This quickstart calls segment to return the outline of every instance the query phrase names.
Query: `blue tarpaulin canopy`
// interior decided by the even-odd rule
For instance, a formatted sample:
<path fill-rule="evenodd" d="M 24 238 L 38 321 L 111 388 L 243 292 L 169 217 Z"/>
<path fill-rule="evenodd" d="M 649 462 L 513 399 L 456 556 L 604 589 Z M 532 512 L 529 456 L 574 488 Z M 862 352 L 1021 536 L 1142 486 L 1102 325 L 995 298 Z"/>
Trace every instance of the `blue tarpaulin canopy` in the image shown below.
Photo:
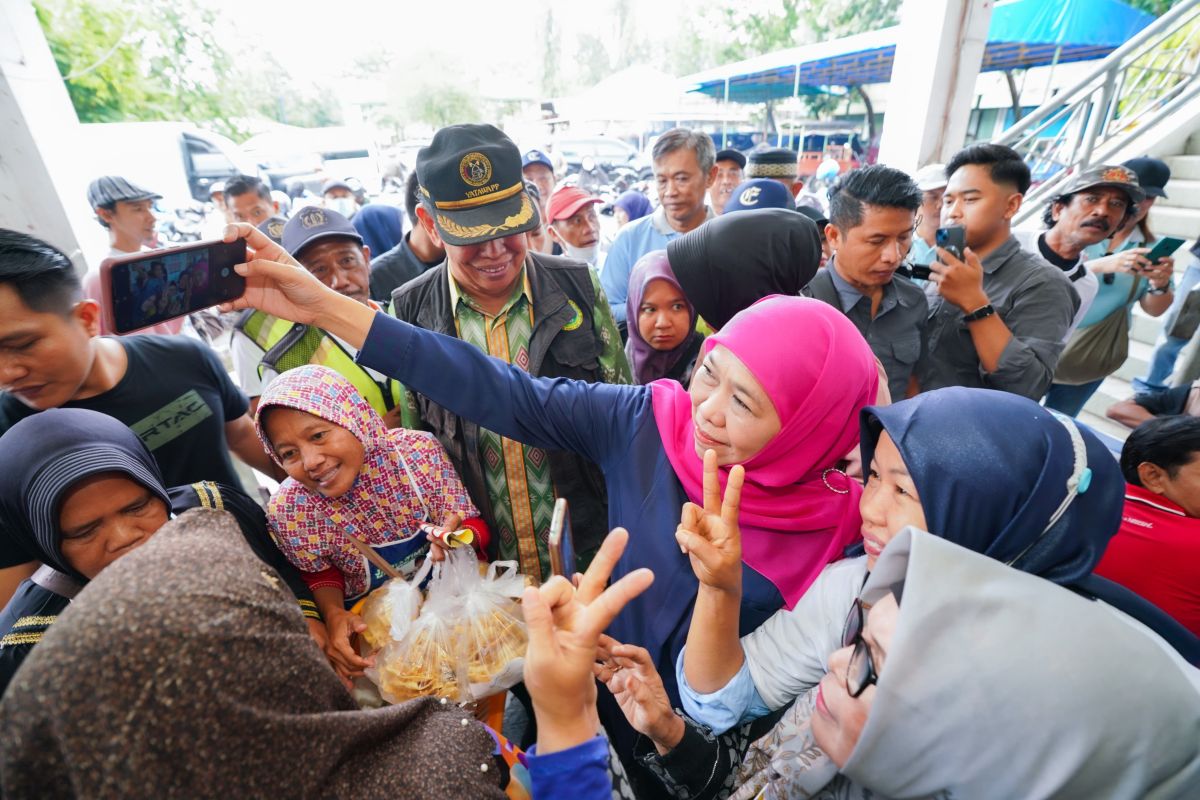
<path fill-rule="evenodd" d="M 1000 0 L 993 10 L 981 71 L 1007 70 L 1102 58 L 1154 21 L 1154 17 L 1115 0 Z M 891 75 L 899 26 L 835 40 L 781 51 L 697 73 L 683 80 L 695 91 L 720 99 L 751 103 L 810 93 L 817 87 L 848 86 L 887 82 Z"/>

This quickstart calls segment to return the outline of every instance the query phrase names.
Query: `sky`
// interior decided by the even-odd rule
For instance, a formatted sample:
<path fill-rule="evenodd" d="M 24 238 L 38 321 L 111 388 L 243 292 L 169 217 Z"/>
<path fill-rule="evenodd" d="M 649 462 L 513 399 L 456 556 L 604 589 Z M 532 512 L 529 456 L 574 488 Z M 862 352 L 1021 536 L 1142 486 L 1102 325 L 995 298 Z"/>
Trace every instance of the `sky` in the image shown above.
<path fill-rule="evenodd" d="M 450 0 L 446 2 L 414 2 L 410 0 L 289 0 L 288 4 L 246 2 L 242 0 L 215 0 L 227 24 L 235 24 L 242 31 L 261 31 L 255 38 L 298 80 L 315 82 L 349 67 L 360 53 L 383 49 L 401 56 L 408 51 L 434 49 L 462 65 L 465 72 L 478 79 L 516 70 L 540 75 L 545 14 L 551 5 L 564 39 L 573 42 L 578 33 L 603 31 L 611 27 L 610 0 L 555 2 L 548 0 L 515 0 L 506 4 L 489 0 Z M 672 30 L 676 15 L 685 5 L 683 0 L 637 0 L 632 5 L 638 30 L 647 32 Z"/>

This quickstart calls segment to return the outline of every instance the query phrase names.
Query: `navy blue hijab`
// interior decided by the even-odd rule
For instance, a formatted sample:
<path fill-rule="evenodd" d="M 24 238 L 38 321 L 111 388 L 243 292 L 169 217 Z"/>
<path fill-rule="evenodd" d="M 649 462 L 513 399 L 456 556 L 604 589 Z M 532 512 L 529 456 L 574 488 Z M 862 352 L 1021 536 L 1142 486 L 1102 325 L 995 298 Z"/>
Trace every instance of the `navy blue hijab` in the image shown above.
<path fill-rule="evenodd" d="M 386 204 L 372 203 L 360 208 L 351 221 L 355 228 L 362 237 L 365 245 L 369 248 L 372 260 L 395 247 L 403 238 L 403 232 L 400 209 Z"/>
<path fill-rule="evenodd" d="M 35 558 L 63 573 L 85 583 L 87 579 L 72 568 L 62 556 L 59 511 L 63 497 L 70 488 L 87 477 L 106 472 L 123 473 L 155 494 L 170 508 L 171 501 L 155 460 L 137 435 L 118 420 L 99 412 L 82 409 L 49 409 L 23 419 L 0 437 L 0 522 L 10 540 Z"/>
<path fill-rule="evenodd" d="M 887 407 L 867 407 L 861 413 L 863 470 L 868 471 L 881 432 L 886 430 L 899 451 L 916 487 L 930 532 L 1017 568 L 1060 584 L 1071 583 L 1091 573 L 1121 523 L 1125 481 L 1112 454 L 1090 430 L 1079 428 L 1090 476 L 1063 515 L 1047 532 L 1046 525 L 1067 496 L 1067 482 L 1075 467 L 1075 449 L 1067 424 L 1033 401 L 1007 392 L 954 387 L 932 391 Z"/>

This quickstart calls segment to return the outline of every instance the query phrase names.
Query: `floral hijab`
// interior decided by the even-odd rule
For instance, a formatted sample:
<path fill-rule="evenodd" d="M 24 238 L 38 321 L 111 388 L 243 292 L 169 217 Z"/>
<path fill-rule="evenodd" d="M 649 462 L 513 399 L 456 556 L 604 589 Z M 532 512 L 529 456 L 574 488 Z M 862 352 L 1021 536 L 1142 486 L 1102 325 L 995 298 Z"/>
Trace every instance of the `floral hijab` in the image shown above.
<path fill-rule="evenodd" d="M 327 498 L 289 477 L 271 500 L 268 511 L 273 535 L 283 552 L 301 571 L 316 572 L 335 566 L 344 574 L 348 598 L 364 593 L 369 585 L 369 573 L 364 559 L 346 533 L 370 545 L 381 545 L 420 536 L 419 525 L 428 522 L 439 524 L 444 513 L 453 512 L 464 518 L 478 515 L 444 450 L 431 434 L 400 429 L 388 429 L 382 419 L 346 378 L 328 367 L 309 365 L 284 372 L 266 388 L 256 413 L 256 428 L 265 448 L 279 464 L 279 457 L 264 430 L 263 420 L 270 408 L 292 408 L 317 416 L 350 431 L 364 446 L 363 464 L 351 489 L 339 498 Z"/>

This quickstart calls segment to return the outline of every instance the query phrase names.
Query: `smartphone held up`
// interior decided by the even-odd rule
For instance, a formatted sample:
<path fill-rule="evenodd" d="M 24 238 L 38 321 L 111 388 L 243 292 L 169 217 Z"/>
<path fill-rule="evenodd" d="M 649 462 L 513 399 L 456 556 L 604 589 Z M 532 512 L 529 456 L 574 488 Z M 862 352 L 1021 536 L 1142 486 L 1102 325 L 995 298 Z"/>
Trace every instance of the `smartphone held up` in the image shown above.
<path fill-rule="evenodd" d="M 245 290 L 245 279 L 234 271 L 234 266 L 246 261 L 246 241 L 238 238 L 235 242 L 211 241 L 137 253 L 105 260 L 100 268 L 104 315 L 111 328 L 119 334 L 129 333 L 241 297 Z"/>
<path fill-rule="evenodd" d="M 936 229 L 935 240 L 936 246 L 947 251 L 957 259 L 961 261 L 964 256 L 965 246 L 965 228 L 961 226 L 949 226 Z"/>

